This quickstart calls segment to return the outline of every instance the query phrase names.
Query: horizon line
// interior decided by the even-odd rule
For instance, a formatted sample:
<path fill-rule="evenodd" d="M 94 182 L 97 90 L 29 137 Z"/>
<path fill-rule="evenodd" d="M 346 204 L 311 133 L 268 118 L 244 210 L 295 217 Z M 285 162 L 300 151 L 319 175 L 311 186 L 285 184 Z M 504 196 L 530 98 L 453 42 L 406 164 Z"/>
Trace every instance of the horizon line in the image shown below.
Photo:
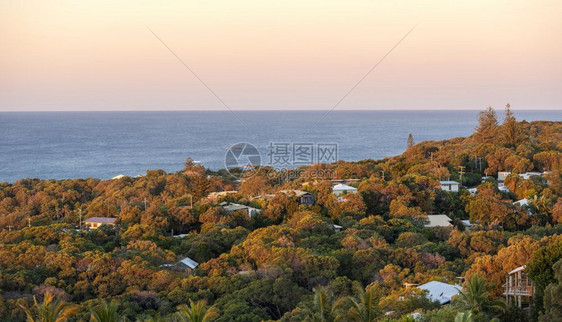
<path fill-rule="evenodd" d="M 28 110 L 0 110 L 0 113 L 15 113 L 22 112 L 20 113 L 41 112 L 47 113 L 56 112 L 88 112 L 229 112 L 221 109 L 165 109 L 161 110 L 157 109 L 118 109 L 114 110 L 96 109 L 74 110 L 40 110 L 30 109 Z M 458 108 L 454 109 L 440 108 L 431 108 L 417 109 L 407 108 L 403 109 L 389 108 L 381 108 L 377 109 L 344 109 L 336 110 L 335 112 L 358 111 L 481 111 L 486 108 Z M 234 111 L 247 112 L 255 111 L 256 112 L 292 112 L 296 111 L 309 112 L 319 112 L 326 111 L 326 109 L 233 109 Z M 560 108 L 510 108 L 514 111 L 562 111 L 562 107 Z M 499 108 L 494 110 L 502 110 L 505 108 Z"/>

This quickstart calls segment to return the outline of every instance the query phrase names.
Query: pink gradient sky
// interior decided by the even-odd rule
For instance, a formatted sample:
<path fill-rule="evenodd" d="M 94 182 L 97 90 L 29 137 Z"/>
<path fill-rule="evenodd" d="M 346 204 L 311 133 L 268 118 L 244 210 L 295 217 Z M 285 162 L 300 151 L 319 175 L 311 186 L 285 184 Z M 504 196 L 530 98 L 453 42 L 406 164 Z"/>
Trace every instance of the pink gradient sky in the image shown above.
<path fill-rule="evenodd" d="M 562 1 L 550 1 L 311 1 L 218 0 L 212 1 L 7 1 L 0 2 L 0 111 L 49 110 L 178 110 L 225 109 L 220 103 L 148 30 L 147 25 L 156 33 L 233 109 L 329 109 L 409 30 L 417 24 L 416 29 L 340 104 L 337 109 L 480 109 L 490 105 L 500 109 L 509 101 L 514 109 L 560 109 L 562 100 Z"/>

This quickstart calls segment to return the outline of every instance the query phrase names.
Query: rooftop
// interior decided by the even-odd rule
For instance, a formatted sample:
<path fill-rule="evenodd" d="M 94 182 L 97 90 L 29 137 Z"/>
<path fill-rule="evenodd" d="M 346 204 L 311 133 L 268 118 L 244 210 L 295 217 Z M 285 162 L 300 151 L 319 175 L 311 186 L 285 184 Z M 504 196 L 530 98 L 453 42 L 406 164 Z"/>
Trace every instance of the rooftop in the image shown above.
<path fill-rule="evenodd" d="M 297 197 L 301 197 L 301 196 L 310 194 L 309 192 L 301 190 L 283 190 L 279 191 L 282 193 L 289 194 L 294 193 Z"/>
<path fill-rule="evenodd" d="M 333 187 L 334 192 L 335 191 L 353 190 L 357 190 L 357 188 L 348 185 L 342 184 L 338 184 Z"/>
<path fill-rule="evenodd" d="M 193 260 L 188 257 L 184 258 L 185 259 L 180 260 L 180 264 L 181 263 L 188 267 L 192 269 L 196 268 L 199 264 Z"/>
<path fill-rule="evenodd" d="M 99 217 L 92 217 L 87 219 L 83 222 L 88 223 L 98 223 L 107 224 L 111 224 L 115 223 L 116 219 L 117 218 Z"/>
<path fill-rule="evenodd" d="M 427 227 L 447 227 L 452 225 L 451 222 L 453 220 L 446 215 L 428 215 L 429 223 L 424 226 Z"/>
<path fill-rule="evenodd" d="M 432 301 L 437 301 L 441 304 L 445 304 L 451 302 L 453 296 L 458 295 L 461 289 L 462 288 L 458 285 L 449 284 L 436 281 L 432 281 L 425 284 L 421 285 L 416 288 L 428 291 L 427 295 Z"/>
<path fill-rule="evenodd" d="M 440 181 L 440 184 L 454 184 L 458 185 L 461 183 L 454 181 Z"/>

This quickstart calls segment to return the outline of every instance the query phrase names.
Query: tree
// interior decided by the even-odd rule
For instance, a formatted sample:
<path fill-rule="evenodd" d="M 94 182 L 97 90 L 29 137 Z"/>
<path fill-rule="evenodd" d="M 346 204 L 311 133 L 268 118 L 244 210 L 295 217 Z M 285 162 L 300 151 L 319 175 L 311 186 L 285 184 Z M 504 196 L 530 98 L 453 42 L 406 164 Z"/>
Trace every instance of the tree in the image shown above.
<path fill-rule="evenodd" d="M 117 306 L 107 302 L 103 302 L 100 306 L 91 310 L 91 314 L 90 321 L 93 322 L 116 322 L 125 321 L 125 316 L 118 314 L 117 310 Z"/>
<path fill-rule="evenodd" d="M 196 303 L 191 300 L 189 305 L 183 304 L 177 307 L 178 310 L 177 315 L 180 321 L 187 322 L 207 322 L 215 320 L 218 316 L 218 311 L 213 307 L 207 307 L 206 300 L 201 300 Z"/>
<path fill-rule="evenodd" d="M 536 319 L 540 312 L 544 312 L 545 307 L 543 302 L 544 292 L 547 285 L 554 282 L 554 272 L 553 268 L 554 264 L 562 258 L 562 240 L 557 240 L 535 251 L 531 260 L 527 265 L 525 271 L 534 283 L 535 291 L 533 298 L 532 316 Z"/>
<path fill-rule="evenodd" d="M 61 297 L 54 299 L 54 297 L 50 292 L 46 292 L 42 303 L 38 303 L 34 296 L 34 305 L 31 309 L 21 306 L 27 317 L 27 322 L 62 322 L 66 321 L 78 311 L 76 306 L 70 304 L 63 301 Z"/>
<path fill-rule="evenodd" d="M 490 312 L 490 310 L 503 307 L 503 303 L 499 301 L 491 301 L 489 298 L 489 288 L 486 284 L 486 280 L 480 277 L 476 274 L 469 278 L 464 289 L 461 291 L 456 299 L 456 305 L 464 309 L 468 309 L 477 314 Z"/>
<path fill-rule="evenodd" d="M 504 121 L 502 125 L 502 129 L 504 140 L 507 146 L 514 147 L 518 145 L 521 140 L 521 130 L 519 124 L 511 111 L 509 102 L 505 109 L 505 117 Z"/>
<path fill-rule="evenodd" d="M 411 133 L 410 133 L 408 137 L 407 148 L 410 148 L 414 146 L 415 145 L 413 137 Z"/>
<path fill-rule="evenodd" d="M 562 259 L 556 262 L 553 266 L 554 276 L 557 281 L 548 285 L 544 291 L 544 308 L 545 310 L 544 315 L 540 316 L 539 321 L 556 321 L 556 319 L 562 317 Z"/>
<path fill-rule="evenodd" d="M 353 296 L 343 297 L 336 302 L 336 307 L 341 311 L 340 318 L 346 321 L 369 322 L 376 321 L 383 313 L 379 305 L 381 294 L 377 284 L 371 284 L 364 290 L 359 284 L 355 284 L 355 290 L 356 294 Z"/>
<path fill-rule="evenodd" d="M 498 123 L 495 110 L 490 106 L 486 110 L 479 113 L 478 125 L 475 129 L 476 131 L 475 136 L 476 140 L 480 143 L 492 143 L 495 141 L 497 133 Z"/>
<path fill-rule="evenodd" d="M 455 318 L 454 322 L 470 322 L 474 321 L 472 314 L 472 312 L 468 311 L 466 312 L 459 312 L 455 317 Z"/>
<path fill-rule="evenodd" d="M 304 321 L 313 322 L 327 322 L 335 320 L 335 308 L 333 294 L 327 287 L 319 286 L 314 289 L 314 294 L 312 306 L 307 308 L 306 311 Z"/>

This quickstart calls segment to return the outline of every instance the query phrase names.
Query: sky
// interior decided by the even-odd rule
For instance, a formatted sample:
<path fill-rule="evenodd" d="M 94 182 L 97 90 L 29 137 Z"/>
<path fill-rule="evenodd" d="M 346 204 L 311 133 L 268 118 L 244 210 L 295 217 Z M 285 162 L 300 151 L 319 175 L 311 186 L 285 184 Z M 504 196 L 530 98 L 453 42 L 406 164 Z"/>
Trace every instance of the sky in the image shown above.
<path fill-rule="evenodd" d="M 410 109 L 480 109 L 490 106 L 501 109 L 508 101 L 514 109 L 562 109 L 562 1 L 496 1 L 484 0 L 462 1 L 289 0 L 277 1 L 252 0 L 174 1 L 47 1 L 43 0 L 21 1 L 2 0 L 0 6 L 0 111 L 163 110 L 254 110 L 258 109 L 305 110 Z M 189 68 L 185 67 L 166 47 L 170 48 Z M 189 71 L 196 72 L 201 81 Z M 360 81 L 378 63 L 376 67 Z"/>

